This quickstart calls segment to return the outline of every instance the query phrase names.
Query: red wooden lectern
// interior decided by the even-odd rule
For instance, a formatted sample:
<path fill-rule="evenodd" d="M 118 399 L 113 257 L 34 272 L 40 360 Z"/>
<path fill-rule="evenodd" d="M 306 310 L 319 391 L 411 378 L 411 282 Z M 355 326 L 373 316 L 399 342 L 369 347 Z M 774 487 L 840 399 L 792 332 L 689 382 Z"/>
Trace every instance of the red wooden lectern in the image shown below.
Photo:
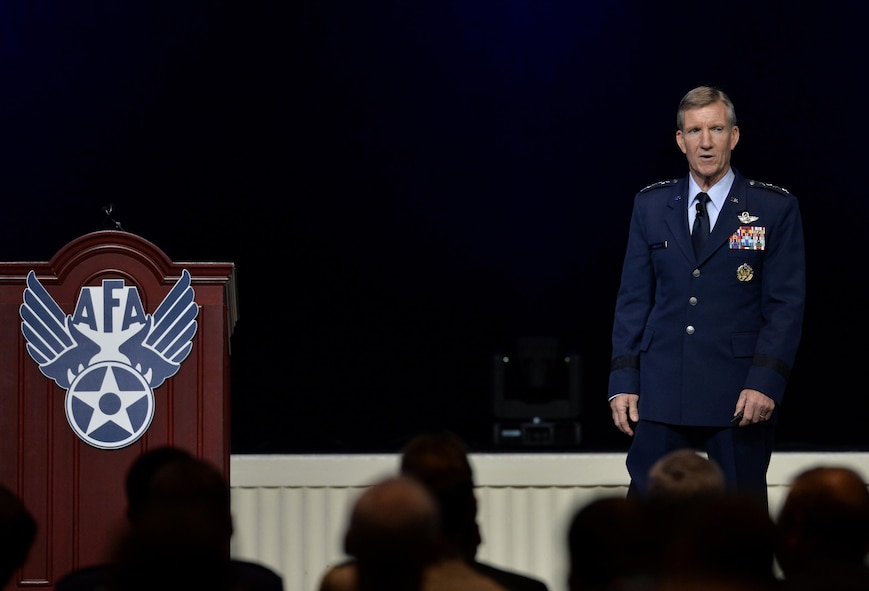
<path fill-rule="evenodd" d="M 28 560 L 8 588 L 53 588 L 55 581 L 71 569 L 107 561 L 114 541 L 125 525 L 124 476 L 133 459 L 148 449 L 165 444 L 180 446 L 229 472 L 230 422 L 229 340 L 237 317 L 234 264 L 222 262 L 174 263 L 159 248 L 139 236 L 121 231 L 98 231 L 81 237 L 64 246 L 49 262 L 0 262 L 0 482 L 20 495 L 39 523 L 39 533 Z"/>

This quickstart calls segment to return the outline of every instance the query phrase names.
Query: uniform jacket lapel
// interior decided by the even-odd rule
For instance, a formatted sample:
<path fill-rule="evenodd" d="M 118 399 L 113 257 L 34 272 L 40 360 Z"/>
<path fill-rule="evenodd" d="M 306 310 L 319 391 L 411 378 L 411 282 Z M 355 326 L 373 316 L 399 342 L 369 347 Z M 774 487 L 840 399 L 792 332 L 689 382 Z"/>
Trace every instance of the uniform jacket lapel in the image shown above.
<path fill-rule="evenodd" d="M 688 184 L 686 176 L 674 187 L 675 191 L 673 196 L 669 201 L 669 210 L 665 217 L 666 222 L 671 231 L 676 244 L 689 260 L 694 261 L 694 255 L 690 232 L 687 222 L 687 190 Z"/>

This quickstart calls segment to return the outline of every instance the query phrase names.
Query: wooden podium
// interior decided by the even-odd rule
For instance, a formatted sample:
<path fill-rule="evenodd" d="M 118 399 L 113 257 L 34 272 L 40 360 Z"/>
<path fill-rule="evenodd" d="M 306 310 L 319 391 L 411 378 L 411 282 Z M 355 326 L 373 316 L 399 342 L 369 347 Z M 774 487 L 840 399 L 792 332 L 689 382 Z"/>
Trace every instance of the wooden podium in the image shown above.
<path fill-rule="evenodd" d="M 117 537 L 126 527 L 124 481 L 127 468 L 145 450 L 166 444 L 182 447 L 220 467 L 228 477 L 230 446 L 230 337 L 237 318 L 234 264 L 223 262 L 180 263 L 171 261 L 159 248 L 137 235 L 115 230 L 89 233 L 65 245 L 49 262 L 0 262 L 0 482 L 18 494 L 39 522 L 39 532 L 27 562 L 9 584 L 9 588 L 53 588 L 56 580 L 72 569 L 107 561 Z"/>

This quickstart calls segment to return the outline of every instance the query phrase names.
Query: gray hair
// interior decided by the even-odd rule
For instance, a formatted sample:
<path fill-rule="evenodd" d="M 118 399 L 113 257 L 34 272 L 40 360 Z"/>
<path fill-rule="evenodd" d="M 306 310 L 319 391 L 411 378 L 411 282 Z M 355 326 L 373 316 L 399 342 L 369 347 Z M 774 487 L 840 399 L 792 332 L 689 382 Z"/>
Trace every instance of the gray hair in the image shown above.
<path fill-rule="evenodd" d="M 727 109 L 727 118 L 729 127 L 734 127 L 737 122 L 735 108 L 729 96 L 723 91 L 717 88 L 709 86 L 700 86 L 688 91 L 680 101 L 676 116 L 677 130 L 682 130 L 684 125 L 684 115 L 686 111 L 693 109 L 704 107 L 717 102 L 723 103 Z"/>

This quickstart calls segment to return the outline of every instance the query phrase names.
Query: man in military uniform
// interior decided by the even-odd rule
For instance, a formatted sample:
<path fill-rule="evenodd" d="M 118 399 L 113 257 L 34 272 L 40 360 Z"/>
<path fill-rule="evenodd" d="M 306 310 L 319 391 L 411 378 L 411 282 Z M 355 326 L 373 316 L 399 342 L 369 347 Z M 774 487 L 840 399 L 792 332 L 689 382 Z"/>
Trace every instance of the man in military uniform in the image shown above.
<path fill-rule="evenodd" d="M 677 448 L 703 449 L 722 469 L 729 488 L 767 501 L 766 474 L 772 452 L 774 426 L 801 336 L 805 293 L 805 266 L 803 228 L 797 199 L 782 188 L 744 178 L 729 162 L 740 137 L 734 107 L 728 96 L 719 89 L 703 86 L 687 92 L 677 111 L 676 143 L 687 158 L 689 174 L 683 178 L 653 184 L 636 194 L 615 313 L 612 337 L 613 350 L 608 393 L 614 424 L 632 439 L 626 462 L 631 478 L 630 494 L 644 494 L 648 470 L 656 460 Z"/>

